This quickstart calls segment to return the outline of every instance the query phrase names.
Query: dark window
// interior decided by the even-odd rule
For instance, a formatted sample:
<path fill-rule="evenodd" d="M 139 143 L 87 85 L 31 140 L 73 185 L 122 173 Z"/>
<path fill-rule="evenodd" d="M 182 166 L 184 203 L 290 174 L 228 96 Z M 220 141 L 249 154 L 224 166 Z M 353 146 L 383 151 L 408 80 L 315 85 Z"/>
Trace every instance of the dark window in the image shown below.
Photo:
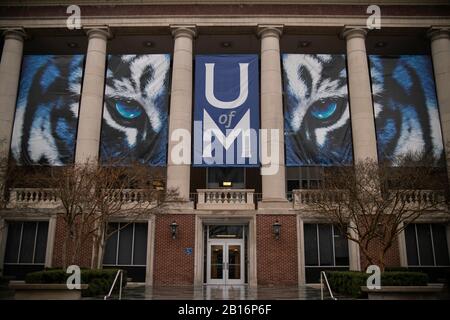
<path fill-rule="evenodd" d="M 337 226 L 330 224 L 304 224 L 304 236 L 305 258 L 305 266 L 348 266 L 349 264 L 348 239 L 342 233 Z"/>
<path fill-rule="evenodd" d="M 436 261 L 436 265 L 444 265 L 446 266 L 450 265 L 449 258 L 449 253 L 447 240 L 446 233 L 446 226 L 439 224 L 433 224 L 432 226 L 433 240 L 435 256 Z"/>
<path fill-rule="evenodd" d="M 212 167 L 207 169 L 207 187 L 210 188 L 245 188 L 245 168 L 229 167 Z"/>
<path fill-rule="evenodd" d="M 409 224 L 405 230 L 405 236 L 406 246 L 408 265 L 413 266 L 446 266 L 450 265 L 446 232 L 445 225 L 439 224 Z"/>
<path fill-rule="evenodd" d="M 209 238 L 237 238 L 241 239 L 243 236 L 243 226 L 239 225 L 210 225 L 208 229 L 209 229 Z"/>
<path fill-rule="evenodd" d="M 349 264 L 349 260 L 348 241 L 345 235 L 346 234 L 343 234 L 339 228 L 335 226 L 334 229 L 334 234 L 335 256 L 335 264 L 338 266 L 348 266 Z"/>
<path fill-rule="evenodd" d="M 289 192 L 296 189 L 317 189 L 322 186 L 323 172 L 323 167 L 315 166 L 308 166 L 304 167 L 289 167 L 286 169 L 287 185 L 287 189 Z"/>
<path fill-rule="evenodd" d="M 145 266 L 147 257 L 147 223 L 110 223 L 108 226 L 108 239 L 105 248 L 105 252 L 103 260 L 104 265 L 136 266 Z"/>
<path fill-rule="evenodd" d="M 308 265 L 319 265 L 318 256 L 317 230 L 317 225 L 315 224 L 304 224 L 304 234 L 305 260 L 305 264 Z"/>
<path fill-rule="evenodd" d="M 8 228 L 7 231 L 7 236 L 5 257 L 4 264 L 44 264 L 45 262 L 46 249 L 47 245 L 48 225 L 48 221 L 12 221 L 7 223 Z"/>

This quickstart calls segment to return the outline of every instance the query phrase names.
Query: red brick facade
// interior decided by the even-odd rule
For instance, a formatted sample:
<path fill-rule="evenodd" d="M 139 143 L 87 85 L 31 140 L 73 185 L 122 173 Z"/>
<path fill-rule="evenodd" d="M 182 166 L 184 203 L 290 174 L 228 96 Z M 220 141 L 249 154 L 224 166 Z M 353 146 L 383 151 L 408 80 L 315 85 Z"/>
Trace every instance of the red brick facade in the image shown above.
<path fill-rule="evenodd" d="M 394 241 L 392 246 L 387 252 L 385 256 L 385 266 L 388 267 L 396 267 L 400 266 L 400 257 L 399 246 L 398 241 Z M 369 251 L 374 254 L 377 254 L 382 248 L 381 244 L 379 243 L 374 243 L 369 247 Z M 360 259 L 361 267 L 362 269 L 366 268 L 368 264 L 366 259 L 364 255 L 360 252 Z"/>
<path fill-rule="evenodd" d="M 286 285 L 297 285 L 298 281 L 297 220 L 295 215 L 257 215 L 257 277 L 259 285 L 275 285 L 279 286 Z M 272 226 L 277 220 L 281 225 L 281 231 L 279 239 L 275 239 Z"/>
<path fill-rule="evenodd" d="M 185 214 L 173 215 L 160 215 L 156 216 L 155 231 L 154 270 L 154 274 L 153 278 L 155 286 L 160 285 L 192 285 L 194 282 L 194 270 L 195 226 L 195 215 Z M 175 220 L 178 225 L 176 239 L 172 239 L 170 224 Z M 192 248 L 192 255 L 185 252 L 186 248 Z"/>
<path fill-rule="evenodd" d="M 66 230 L 66 226 L 62 217 L 58 216 L 57 218 L 54 243 L 53 256 L 52 267 L 61 267 L 63 264 L 63 246 L 65 237 L 67 232 Z M 82 267 L 90 268 L 92 259 L 92 248 L 93 244 L 92 241 L 85 241 L 84 245 L 81 247 L 80 252 L 77 259 L 74 263 Z M 67 251 L 68 253 L 68 257 L 70 257 L 73 248 L 70 244 Z M 69 258 L 68 263 L 69 264 L 71 263 Z"/>

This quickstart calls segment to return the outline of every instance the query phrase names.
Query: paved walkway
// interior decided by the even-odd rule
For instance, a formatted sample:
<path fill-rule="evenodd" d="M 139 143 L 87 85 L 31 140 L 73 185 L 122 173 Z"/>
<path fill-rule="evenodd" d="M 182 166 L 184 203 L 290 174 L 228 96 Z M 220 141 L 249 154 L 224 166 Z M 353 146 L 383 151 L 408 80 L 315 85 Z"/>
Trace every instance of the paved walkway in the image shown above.
<path fill-rule="evenodd" d="M 165 299 L 176 300 L 180 299 L 189 300 L 275 300 L 279 299 L 288 300 L 320 300 L 320 290 L 306 286 L 298 287 L 268 287 L 248 288 L 248 286 L 220 286 L 206 285 L 201 287 L 193 287 L 189 286 L 179 287 L 152 287 L 140 286 L 132 288 L 126 288 L 123 293 L 123 299 L 127 299 L 138 300 L 142 299 L 155 300 Z"/>

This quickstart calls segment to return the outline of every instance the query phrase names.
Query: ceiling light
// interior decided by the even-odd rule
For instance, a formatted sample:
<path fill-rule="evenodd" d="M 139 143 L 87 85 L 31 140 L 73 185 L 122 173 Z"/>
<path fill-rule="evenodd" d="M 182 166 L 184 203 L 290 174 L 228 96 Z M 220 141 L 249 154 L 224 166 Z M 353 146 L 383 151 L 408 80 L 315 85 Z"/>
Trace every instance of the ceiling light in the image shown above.
<path fill-rule="evenodd" d="M 380 41 L 376 43 L 375 46 L 375 47 L 379 48 L 386 47 L 387 45 L 387 43 L 382 41 Z"/>
<path fill-rule="evenodd" d="M 143 41 L 143 46 L 148 47 L 153 47 L 154 45 L 155 44 L 151 41 L 145 41 L 144 43 Z"/>
<path fill-rule="evenodd" d="M 304 48 L 310 46 L 311 42 L 309 41 L 300 41 L 298 46 Z"/>
<path fill-rule="evenodd" d="M 77 48 L 78 47 L 78 43 L 74 42 L 68 42 L 67 45 L 68 47 L 73 48 Z"/>
<path fill-rule="evenodd" d="M 227 48 L 231 47 L 231 42 L 222 42 L 221 45 L 222 47 Z"/>

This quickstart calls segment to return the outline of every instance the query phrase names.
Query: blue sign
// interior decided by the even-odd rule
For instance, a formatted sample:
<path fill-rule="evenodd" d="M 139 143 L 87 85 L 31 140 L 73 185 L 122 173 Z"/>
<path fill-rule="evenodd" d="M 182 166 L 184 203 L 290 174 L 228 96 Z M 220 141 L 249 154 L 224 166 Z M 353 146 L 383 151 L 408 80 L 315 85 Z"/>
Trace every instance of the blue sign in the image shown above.
<path fill-rule="evenodd" d="M 259 118 L 259 80 L 258 55 L 197 55 L 195 61 L 195 89 L 194 112 L 194 166 L 220 166 L 241 167 L 258 166 L 258 140 Z"/>
<path fill-rule="evenodd" d="M 192 255 L 193 251 L 193 249 L 189 247 L 190 248 L 185 248 L 185 251 L 186 255 Z"/>

